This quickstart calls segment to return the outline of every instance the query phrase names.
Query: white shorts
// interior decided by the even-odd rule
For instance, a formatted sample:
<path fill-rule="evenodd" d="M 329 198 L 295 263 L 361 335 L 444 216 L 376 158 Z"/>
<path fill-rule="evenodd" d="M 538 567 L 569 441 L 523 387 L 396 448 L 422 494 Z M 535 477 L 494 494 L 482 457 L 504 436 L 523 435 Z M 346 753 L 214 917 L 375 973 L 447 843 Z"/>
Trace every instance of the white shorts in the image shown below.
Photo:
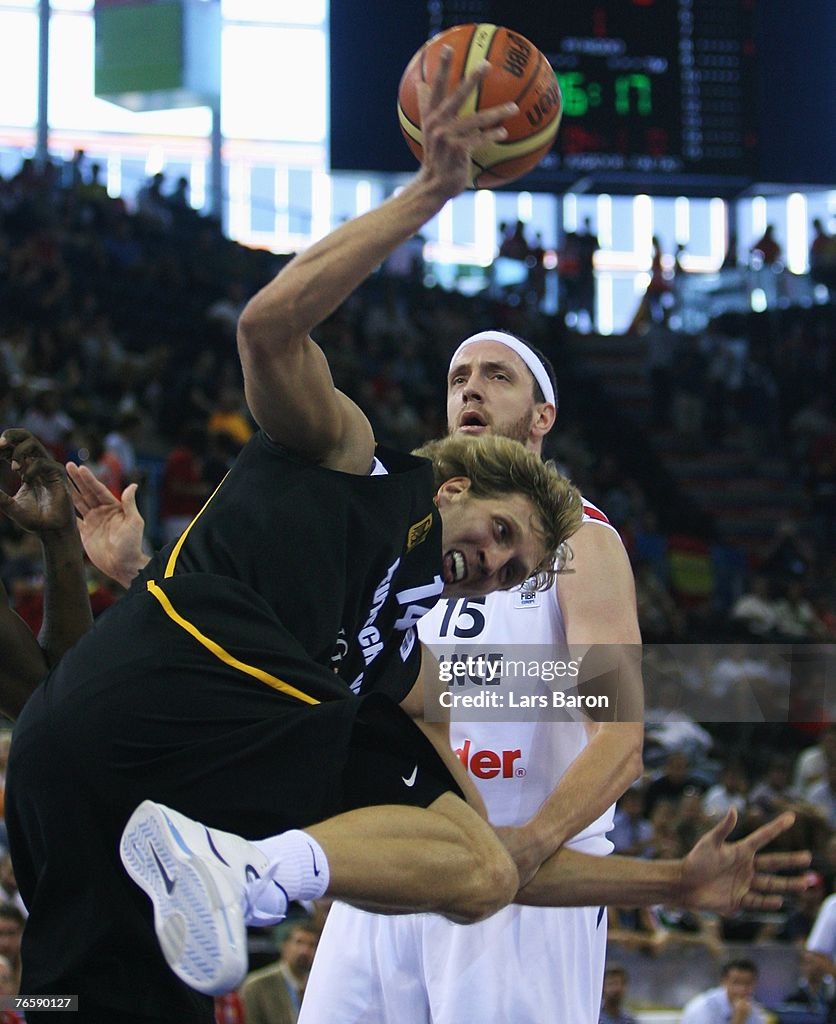
<path fill-rule="evenodd" d="M 606 949 L 606 908 L 552 908 L 509 906 L 487 920 L 473 925 L 455 925 L 436 915 L 385 916 L 367 913 L 336 902 L 329 914 L 304 997 L 299 1024 L 462 1024 L 470 1021 L 497 1024 L 542 1024 L 546 1021 L 580 1024 L 598 1024 Z"/>

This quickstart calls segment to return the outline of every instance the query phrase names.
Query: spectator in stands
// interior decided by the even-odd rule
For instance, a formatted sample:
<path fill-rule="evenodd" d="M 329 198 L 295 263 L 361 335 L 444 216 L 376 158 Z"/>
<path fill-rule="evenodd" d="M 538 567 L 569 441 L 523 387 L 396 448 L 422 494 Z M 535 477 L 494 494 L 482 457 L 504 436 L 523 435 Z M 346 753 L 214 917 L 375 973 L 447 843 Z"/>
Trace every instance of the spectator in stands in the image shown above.
<path fill-rule="evenodd" d="M 599 1024 L 637 1024 L 636 1018 L 624 1010 L 622 1005 L 625 998 L 629 979 L 629 975 L 625 968 L 617 965 L 606 966 L 603 981 L 603 998 Z"/>
<path fill-rule="evenodd" d="M 721 934 L 721 919 L 717 915 L 691 911 L 663 905 L 652 908 L 662 933 L 663 942 L 660 948 L 695 946 L 702 948 L 708 955 L 718 961 L 722 958 L 724 950 L 723 938 Z"/>
<path fill-rule="evenodd" d="M 836 983 L 833 976 L 816 956 L 805 950 L 802 956 L 797 987 L 784 997 L 784 1004 L 806 1007 L 812 1014 L 818 1015 L 823 1024 L 830 1019 L 836 997 Z"/>
<path fill-rule="evenodd" d="M 185 176 L 180 176 L 177 180 L 175 187 L 165 198 L 168 205 L 172 210 L 179 211 L 183 210 L 190 211 L 193 209 L 190 202 L 189 195 L 189 179 Z"/>
<path fill-rule="evenodd" d="M 825 897 L 825 888 L 823 876 L 817 872 L 812 871 L 807 874 L 808 887 L 803 893 L 795 895 L 788 900 L 784 909 L 784 921 L 780 924 L 768 924 L 758 934 L 758 941 L 775 940 L 802 947 L 810 934 L 815 923 Z"/>
<path fill-rule="evenodd" d="M 825 777 L 812 785 L 808 790 L 806 796 L 810 804 L 819 811 L 823 819 L 831 829 L 836 829 L 836 760 L 828 763 Z"/>
<path fill-rule="evenodd" d="M 297 1019 L 314 956 L 319 934 L 313 922 L 308 920 L 289 921 L 287 927 L 278 930 L 283 932 L 279 959 L 271 965 L 251 972 L 242 985 L 239 994 L 245 1010 L 246 1024 L 295 1024 Z"/>
<path fill-rule="evenodd" d="M 647 690 L 645 745 L 645 763 L 654 766 L 659 764 L 670 754 L 678 752 L 698 762 L 709 752 L 713 744 L 712 736 L 683 708 L 683 699 L 694 692 L 699 703 L 703 682 L 699 668 L 686 665 L 676 666 L 661 666 L 661 670 L 654 671 L 654 653 L 651 649 L 647 655 L 645 682 Z"/>
<path fill-rule="evenodd" d="M 7 903 L 17 907 L 25 919 L 28 915 L 28 912 L 19 893 L 12 863 L 11 856 L 6 852 L 0 858 L 0 903 Z"/>
<path fill-rule="evenodd" d="M 107 210 L 113 202 L 108 194 L 106 182 L 103 177 L 103 168 L 99 162 L 93 162 L 90 167 L 89 177 L 77 185 L 76 192 L 80 207 L 80 217 L 83 223 L 88 223 L 92 226 L 99 227 L 104 224 Z"/>
<path fill-rule="evenodd" d="M 503 232 L 499 247 L 499 256 L 522 261 L 526 261 L 530 252 L 530 246 L 525 234 L 525 223 L 519 219 L 511 229 L 505 225 L 499 225 Z"/>
<path fill-rule="evenodd" d="M 802 465 L 809 465 L 810 457 L 820 442 L 832 445 L 836 444 L 836 420 L 832 412 L 832 396 L 823 391 L 815 395 L 797 411 L 788 424 L 793 443 L 793 453 Z"/>
<path fill-rule="evenodd" d="M 659 237 L 653 236 L 652 243 L 650 281 L 648 285 L 646 296 L 648 304 L 648 311 L 652 322 L 658 324 L 665 322 L 670 308 L 672 286 L 670 279 L 664 268 L 664 255 Z"/>
<path fill-rule="evenodd" d="M 625 792 L 619 801 L 614 816 L 614 825 L 608 836 L 618 854 L 642 857 L 650 857 L 652 853 L 653 835 L 653 825 L 642 814 L 644 799 L 642 789 L 638 786 L 633 786 Z"/>
<path fill-rule="evenodd" d="M 657 320 L 655 315 L 644 334 L 646 345 L 646 361 L 651 397 L 651 413 L 653 426 L 662 429 L 666 429 L 671 426 L 674 392 L 675 366 L 681 342 L 681 337 L 668 326 L 666 310 L 660 306 L 663 311 Z"/>
<path fill-rule="evenodd" d="M 651 564 L 639 559 L 634 565 L 635 575 L 637 610 L 643 638 L 647 642 L 661 642 L 682 639 L 685 628 L 685 618 L 665 583 L 661 580 Z"/>
<path fill-rule="evenodd" d="M 165 176 L 162 172 L 156 172 L 137 193 L 137 213 L 147 226 L 159 229 L 167 229 L 171 226 L 172 216 L 167 201 L 162 192 Z"/>
<path fill-rule="evenodd" d="M 708 688 L 715 703 L 715 709 L 725 714 L 728 721 L 752 721 L 747 715 L 760 710 L 756 697 L 762 693 L 769 694 L 773 676 L 773 668 L 760 648 L 755 645 L 735 643 L 720 654 L 709 673 Z"/>
<path fill-rule="evenodd" d="M 60 462 L 65 458 L 70 435 L 75 425 L 73 420 L 62 407 L 60 392 L 51 384 L 36 392 L 29 410 L 24 415 L 21 426 L 36 436 Z"/>
<path fill-rule="evenodd" d="M 558 274 L 560 297 L 560 306 L 564 314 L 565 321 L 570 324 L 576 324 L 580 299 L 581 249 L 580 235 L 573 231 L 565 231 L 562 236 L 558 256 Z"/>
<path fill-rule="evenodd" d="M 674 829 L 681 850 L 689 850 L 710 827 L 712 823 L 703 810 L 703 804 L 702 795 L 696 790 L 686 790 L 679 801 Z"/>
<path fill-rule="evenodd" d="M 759 574 L 752 578 L 749 590 L 736 601 L 731 611 L 731 617 L 747 634 L 761 639 L 773 635 L 776 625 L 775 602 L 771 599 L 769 581 L 766 576 Z"/>
<path fill-rule="evenodd" d="M 143 432 L 143 418 L 135 411 L 122 412 L 117 419 L 113 428 L 105 435 L 105 445 L 107 452 L 112 453 L 119 462 L 122 469 L 122 476 L 125 483 L 140 482 L 141 474 L 138 466 L 136 446 Z"/>
<path fill-rule="evenodd" d="M 816 613 L 814 606 L 807 597 L 804 583 L 800 580 L 790 580 L 786 586 L 784 595 L 775 602 L 776 629 L 779 634 L 789 640 L 805 639 L 830 639 L 828 632 Z"/>
<path fill-rule="evenodd" d="M 739 816 L 743 814 L 746 807 L 749 782 L 747 774 L 742 764 L 738 761 L 732 760 L 723 767 L 719 782 L 709 788 L 704 797 L 702 805 L 705 814 L 713 822 L 725 816 L 730 807 L 734 807 L 737 811 Z"/>
<path fill-rule="evenodd" d="M 676 830 L 680 797 L 657 799 L 648 816 L 653 830 L 652 840 L 650 848 L 652 857 L 656 859 L 678 858 L 682 852 L 679 839 Z M 689 786 L 683 793 L 692 792 Z"/>
<path fill-rule="evenodd" d="M 9 961 L 13 973 L 15 994 L 19 991 L 21 969 L 20 948 L 25 919 L 18 907 L 10 903 L 0 903 L 0 956 L 4 957 Z"/>
<path fill-rule="evenodd" d="M 206 450 L 206 432 L 202 426 L 192 423 L 184 428 L 180 442 L 168 455 L 163 471 L 160 507 L 161 530 L 163 543 L 167 543 L 177 538 L 199 512 L 210 493 L 210 488 L 204 478 L 202 460 Z"/>
<path fill-rule="evenodd" d="M 246 1024 L 245 1011 L 238 992 L 233 990 L 220 996 L 215 996 L 213 1000 L 215 1024 Z"/>
<path fill-rule="evenodd" d="M 769 760 L 764 777 L 755 784 L 749 794 L 747 814 L 754 823 L 759 824 L 784 811 L 792 811 L 796 816 L 796 829 L 804 835 L 804 839 L 798 844 L 802 847 L 811 846 L 812 835 L 809 830 L 813 820 L 818 821 L 819 813 L 804 799 L 799 791 L 791 783 L 791 762 L 784 754 L 775 754 Z"/>
<path fill-rule="evenodd" d="M 803 797 L 807 797 L 811 786 L 825 778 L 828 763 L 836 762 L 836 724 L 831 724 L 826 727 L 815 745 L 805 748 L 799 755 L 796 761 L 793 776 L 793 786 Z"/>
<path fill-rule="evenodd" d="M 700 450 L 702 441 L 705 407 L 705 397 L 707 362 L 706 356 L 701 349 L 699 337 L 684 335 L 676 350 L 671 373 L 673 395 L 671 411 L 672 415 L 672 424 L 681 442 L 690 449 Z"/>
<path fill-rule="evenodd" d="M 252 421 L 247 411 L 246 403 L 242 389 L 228 384 L 220 389 L 214 408 L 210 414 L 207 424 L 207 430 L 208 434 L 225 433 L 237 444 L 240 448 L 251 438 L 254 431 Z"/>
<path fill-rule="evenodd" d="M 103 437 L 96 431 L 89 429 L 80 441 L 74 461 L 84 462 L 91 471 L 116 497 L 120 497 L 125 483 L 121 462 L 111 449 L 106 448 Z"/>
<path fill-rule="evenodd" d="M 661 926 L 652 908 L 626 908 L 609 906 L 607 910 L 607 942 L 619 944 L 628 950 L 633 950 L 653 956 L 662 951 L 667 941 L 667 933 Z"/>
<path fill-rule="evenodd" d="M 8 959 L 0 955 L 0 998 L 17 995 L 17 986 L 13 969 Z M 24 1024 L 25 1019 L 21 1012 L 10 1009 L 0 1009 L 0 1024 Z"/>
<path fill-rule="evenodd" d="M 773 224 L 768 224 L 762 237 L 752 244 L 750 248 L 750 252 L 754 257 L 756 254 L 762 265 L 771 267 L 779 263 L 782 254 L 782 250 L 780 245 L 775 238 Z"/>
<path fill-rule="evenodd" d="M 244 283 L 240 280 L 235 279 L 228 283 L 225 296 L 215 299 L 207 309 L 205 314 L 208 321 L 217 326 L 224 337 L 234 339 L 236 334 L 238 320 L 245 305 L 248 297 Z"/>
<path fill-rule="evenodd" d="M 809 254 L 810 276 L 814 281 L 827 284 L 828 276 L 827 271 L 832 270 L 836 262 L 834 258 L 834 237 L 828 234 L 821 219 L 816 217 L 812 222 L 813 230 L 813 238 L 810 245 Z"/>
<path fill-rule="evenodd" d="M 691 774 L 689 758 L 685 753 L 676 751 L 666 758 L 661 774 L 647 786 L 645 802 L 645 815 L 650 818 L 659 800 L 667 800 L 676 803 L 686 789 L 690 788 L 703 789 L 702 783 Z"/>
<path fill-rule="evenodd" d="M 721 985 L 696 996 L 684 1006 L 681 1024 L 753 1024 L 766 1024 L 767 1019 L 762 1009 L 753 999 L 758 973 L 757 965 L 751 960 L 742 958 L 727 962 L 722 969 Z"/>

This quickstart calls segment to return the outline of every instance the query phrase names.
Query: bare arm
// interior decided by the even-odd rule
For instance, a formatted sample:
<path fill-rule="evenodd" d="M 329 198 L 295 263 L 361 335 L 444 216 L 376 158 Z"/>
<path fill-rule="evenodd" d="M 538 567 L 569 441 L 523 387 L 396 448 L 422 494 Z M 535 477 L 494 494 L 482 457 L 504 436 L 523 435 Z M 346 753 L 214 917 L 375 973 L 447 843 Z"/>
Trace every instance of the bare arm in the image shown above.
<path fill-rule="evenodd" d="M 592 693 L 604 693 L 611 695 L 607 711 L 601 717 L 614 722 L 638 724 L 643 723 L 644 705 L 640 655 L 641 636 L 639 628 L 633 575 L 627 555 L 617 534 L 604 526 L 586 523 L 573 537 L 570 544 L 574 556 L 558 580 L 558 591 L 569 647 L 573 657 L 578 651 L 585 655 L 578 687 Z M 635 766 L 640 772 L 641 762 L 637 759 Z"/>
<path fill-rule="evenodd" d="M 460 119 L 457 114 L 466 96 L 475 89 L 485 70 L 480 70 L 448 97 L 444 96 L 450 60 L 449 51 L 433 84 L 422 87 L 421 108 L 424 139 L 424 163 L 419 173 L 401 193 L 370 212 L 348 222 L 290 262 L 275 279 L 250 300 L 239 321 L 238 342 L 248 403 L 257 422 L 274 440 L 327 467 L 365 474 L 371 461 L 373 439 L 369 422 L 356 406 L 335 390 L 324 355 L 310 337 L 310 331 L 336 309 L 386 256 L 415 233 L 468 185 L 470 152 L 479 145 L 504 137 L 505 131 L 498 125 L 511 109 L 501 107 Z"/>
<path fill-rule="evenodd" d="M 609 528 L 586 523 L 570 541 L 574 556 L 569 565 L 570 571 L 558 577 L 557 588 L 571 653 L 586 652 L 591 645 L 605 645 L 602 659 L 595 651 L 582 662 L 579 689 L 586 681 L 596 693 L 601 689 L 596 674 L 602 663 L 616 657 L 619 678 L 617 688 L 619 721 L 588 722 L 589 743 L 573 762 L 533 818 L 522 827 L 513 842 L 512 850 L 523 878 L 532 865 L 543 860 L 600 816 L 641 775 L 643 737 L 641 679 L 637 655 L 640 642 L 631 569 L 620 540 Z"/>
<path fill-rule="evenodd" d="M 31 630 L 10 607 L 5 587 L 0 581 L 0 648 L 4 652 L 0 662 L 0 713 L 13 720 L 17 717 L 26 701 L 48 670 L 46 658 Z"/>
<path fill-rule="evenodd" d="M 81 543 L 75 523 L 75 515 L 63 466 L 52 460 L 38 441 L 26 431 L 13 428 L 0 435 L 0 455 L 20 477 L 20 485 L 14 497 L 0 490 L 0 509 L 22 528 L 38 534 L 42 545 L 45 571 L 43 624 L 37 641 L 22 621 L 8 606 L 7 596 L 3 588 L 1 636 L 4 650 L 3 667 L 0 673 L 0 699 L 4 713 L 15 718 L 28 697 L 49 668 L 89 629 L 92 622 Z"/>
<path fill-rule="evenodd" d="M 783 894 L 803 891 L 806 886 L 804 874 L 787 877 L 775 873 L 786 870 L 802 872 L 811 858 L 807 852 L 760 854 L 760 850 L 795 823 L 793 815 L 783 814 L 736 843 L 725 842 L 738 820 L 733 809 L 712 830 L 702 837 L 685 858 L 677 860 L 648 860 L 618 856 L 596 857 L 563 848 L 543 864 L 532 882 L 519 892 L 515 902 L 539 906 L 606 905 L 637 907 L 662 903 L 694 909 L 730 913 L 742 907 L 761 910 L 780 908 Z"/>

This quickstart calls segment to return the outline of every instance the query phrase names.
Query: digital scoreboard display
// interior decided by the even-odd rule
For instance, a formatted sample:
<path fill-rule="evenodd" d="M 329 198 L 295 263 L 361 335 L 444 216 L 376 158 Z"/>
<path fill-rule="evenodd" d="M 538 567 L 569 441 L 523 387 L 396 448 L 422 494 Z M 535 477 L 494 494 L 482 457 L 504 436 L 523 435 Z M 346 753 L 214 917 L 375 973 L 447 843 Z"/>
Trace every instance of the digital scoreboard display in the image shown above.
<path fill-rule="evenodd" d="M 577 175 L 623 172 L 746 177 L 755 174 L 757 150 L 755 82 L 754 0 L 621 0 L 617 3 L 583 0 L 562 4 L 546 4 L 504 0 L 447 4 L 433 28 L 440 29 L 464 20 L 490 21 L 515 28 L 538 46 L 552 63 L 563 94 L 563 120 L 554 148 L 533 175 L 543 177 L 562 170 Z"/>
<path fill-rule="evenodd" d="M 364 0 L 361 19 L 355 0 L 330 0 L 330 165 L 337 170 L 411 173 L 417 166 L 400 133 L 395 108 L 399 79 L 410 57 L 426 39 L 453 24 L 491 22 L 521 32 L 546 54 L 562 87 L 564 116 L 553 148 L 537 168 L 512 187 L 554 190 L 652 191 L 657 194 L 736 195 L 755 182 L 836 182 L 836 92 L 831 81 L 836 39 L 836 0 L 809 0 L 796 4 L 781 0 Z"/>

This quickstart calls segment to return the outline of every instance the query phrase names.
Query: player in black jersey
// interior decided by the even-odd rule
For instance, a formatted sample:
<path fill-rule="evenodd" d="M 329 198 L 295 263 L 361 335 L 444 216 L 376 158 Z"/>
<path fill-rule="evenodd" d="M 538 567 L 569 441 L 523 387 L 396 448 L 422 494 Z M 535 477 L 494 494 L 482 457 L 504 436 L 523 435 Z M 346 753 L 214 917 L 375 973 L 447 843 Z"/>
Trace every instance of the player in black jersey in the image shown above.
<path fill-rule="evenodd" d="M 334 388 L 324 356 L 308 335 L 378 263 L 467 186 L 472 148 L 503 136 L 504 106 L 459 120 L 456 114 L 483 71 L 445 98 L 446 56 L 440 76 L 423 94 L 425 161 L 419 174 L 396 198 L 341 228 L 294 260 L 244 309 L 238 339 L 248 401 L 261 429 L 190 528 L 65 656 L 28 701 L 17 722 L 7 781 L 7 820 L 19 887 L 31 911 L 24 939 L 23 990 L 41 995 L 78 993 L 84 1021 L 209 1021 L 212 1008 L 203 996 L 236 985 L 246 968 L 245 921 L 280 920 L 290 900 L 331 894 L 376 909 L 437 911 L 460 921 L 482 918 L 510 900 L 521 882 L 513 862 L 486 822 L 460 798 L 467 783 L 450 749 L 432 741 L 396 705 L 419 674 L 414 623 L 441 593 L 465 596 L 511 587 L 538 571 L 547 579 L 557 547 L 580 523 L 580 502 L 574 490 L 513 441 L 448 439 L 427 450 L 430 462 L 378 452 L 366 416 Z M 123 862 L 153 902 L 155 937 L 147 899 L 128 879 L 119 860 Z"/>

